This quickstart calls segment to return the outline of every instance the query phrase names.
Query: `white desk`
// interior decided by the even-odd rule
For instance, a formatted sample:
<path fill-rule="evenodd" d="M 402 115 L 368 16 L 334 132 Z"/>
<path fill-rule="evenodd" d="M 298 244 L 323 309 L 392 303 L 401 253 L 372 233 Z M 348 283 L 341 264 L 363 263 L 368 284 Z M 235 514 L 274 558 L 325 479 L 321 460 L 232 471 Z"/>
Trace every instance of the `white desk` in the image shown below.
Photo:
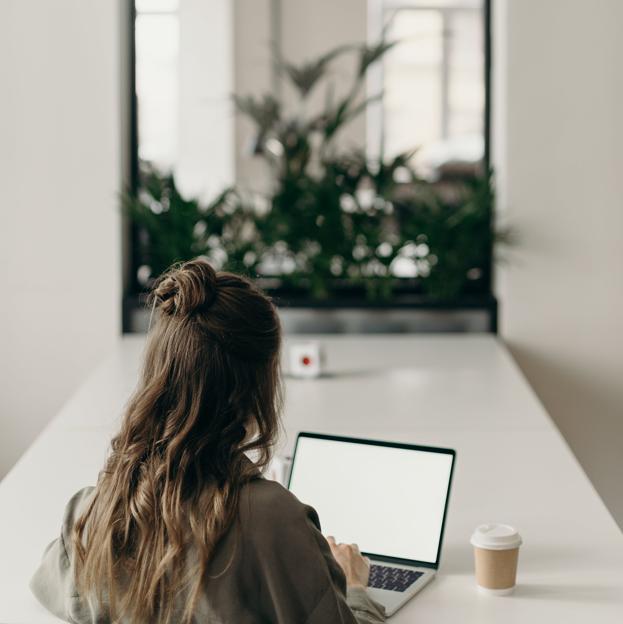
<path fill-rule="evenodd" d="M 447 335 L 443 336 L 324 337 L 331 375 L 312 381 L 288 379 L 285 424 L 287 435 L 280 452 L 291 452 L 296 433 L 300 429 L 453 447 L 458 451 L 456 469 L 439 577 L 390 621 L 394 624 L 415 622 L 458 623 L 595 622 L 601 624 L 623 622 L 623 537 L 574 457 L 502 345 L 488 335 Z M 143 340 L 137 336 L 121 340 L 113 356 L 90 377 L 0 484 L 0 624 L 35 624 L 58 621 L 38 606 L 26 585 L 47 543 L 58 535 L 64 504 L 77 489 L 95 481 L 123 405 L 135 383 Z M 474 526 L 487 520 L 514 523 L 524 536 L 516 594 L 510 597 L 486 597 L 475 592 L 469 536 Z"/>

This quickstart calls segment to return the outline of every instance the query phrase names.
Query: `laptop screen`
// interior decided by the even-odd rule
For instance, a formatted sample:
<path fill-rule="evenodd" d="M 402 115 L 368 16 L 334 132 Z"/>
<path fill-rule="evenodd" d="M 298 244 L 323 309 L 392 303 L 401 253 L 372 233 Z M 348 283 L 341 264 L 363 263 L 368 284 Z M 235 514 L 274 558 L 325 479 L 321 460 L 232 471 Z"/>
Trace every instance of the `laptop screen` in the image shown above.
<path fill-rule="evenodd" d="M 314 434 L 299 434 L 290 479 L 289 488 L 302 502 L 315 508 L 319 516 L 323 534 L 334 536 L 338 542 L 357 543 L 364 554 L 404 559 L 437 565 L 455 451 L 324 436 Z"/>

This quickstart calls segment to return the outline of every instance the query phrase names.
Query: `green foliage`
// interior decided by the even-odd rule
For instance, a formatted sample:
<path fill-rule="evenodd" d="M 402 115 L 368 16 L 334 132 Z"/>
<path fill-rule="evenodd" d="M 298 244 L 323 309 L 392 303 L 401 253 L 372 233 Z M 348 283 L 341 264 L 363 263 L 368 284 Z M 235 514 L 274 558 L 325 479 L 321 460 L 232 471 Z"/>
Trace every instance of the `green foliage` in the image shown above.
<path fill-rule="evenodd" d="M 368 68 L 377 61 L 380 60 L 385 53 L 397 44 L 397 41 L 389 42 L 382 40 L 375 45 L 369 46 L 363 46 L 360 48 L 360 52 L 358 68 L 358 78 L 363 79 Z"/>
<path fill-rule="evenodd" d="M 245 210 L 236 191 L 230 188 L 226 189 L 210 204 L 204 205 L 193 199 L 185 199 L 178 190 L 172 174 L 163 174 L 145 164 L 141 175 L 142 185 L 138 193 L 127 193 L 121 198 L 124 210 L 131 220 L 139 226 L 139 242 L 142 264 L 148 267 L 152 278 L 157 276 L 174 263 L 202 256 L 218 264 L 226 263 L 231 270 L 244 271 L 245 265 L 243 258 L 248 251 L 256 248 L 257 243 L 253 236 L 245 236 L 246 231 L 253 231 L 254 215 Z"/>
<path fill-rule="evenodd" d="M 167 268 L 171 263 L 185 259 L 190 255 L 203 253 L 203 246 L 194 233 L 195 225 L 203 216 L 197 202 L 184 199 L 179 192 L 172 175 L 159 175 L 154 171 L 149 171 L 142 178 L 143 187 L 137 195 L 127 194 L 122 199 L 124 208 L 132 220 L 142 228 L 142 241 L 141 250 L 144 263 L 150 266 L 153 275 L 157 275 Z"/>
<path fill-rule="evenodd" d="M 338 47 L 316 59 L 298 66 L 292 64 L 284 61 L 280 61 L 279 65 L 281 69 L 287 76 L 298 91 L 301 98 L 306 98 L 314 87 L 319 81 L 325 75 L 330 63 L 338 56 L 344 52 L 353 48 L 347 45 Z"/>
<path fill-rule="evenodd" d="M 333 60 L 342 54 L 355 51 L 357 69 L 350 90 L 335 102 L 329 89 L 324 110 L 312 115 L 288 116 L 273 95 L 234 97 L 237 110 L 251 119 L 256 127 L 255 154 L 268 162 L 273 173 L 273 191 L 266 197 L 236 189 L 226 189 L 209 205 L 181 196 L 172 175 L 145 168 L 139 192 L 124 197 L 126 211 L 142 232 L 141 247 L 143 262 L 155 277 L 173 262 L 203 255 L 220 268 L 276 279 L 279 284 L 296 287 L 321 300 L 345 285 L 360 285 L 371 299 L 388 298 L 401 278 L 409 278 L 434 299 L 452 299 L 461 295 L 472 280 L 486 285 L 494 237 L 491 221 L 493 198 L 491 176 L 466 178 L 451 184 L 433 184 L 419 179 L 409 164 L 414 152 L 402 154 L 389 161 L 368 161 L 363 153 L 341 151 L 336 147 L 340 131 L 363 111 L 373 98 L 365 99 L 361 92 L 367 68 L 395 44 L 383 41 L 374 46 L 340 46 L 314 61 L 297 66 L 281 61 L 282 72 L 304 101 L 326 75 Z"/>
<path fill-rule="evenodd" d="M 475 280 L 483 278 L 489 266 L 495 235 L 491 223 L 493 193 L 490 174 L 488 177 L 467 179 L 449 189 L 433 189 L 423 201 L 404 201 L 397 210 L 400 216 L 399 227 L 405 240 L 411 240 L 427 246 L 429 252 L 425 256 L 428 266 L 422 285 L 425 292 L 439 299 L 453 299 L 463 292 L 470 279 Z"/>

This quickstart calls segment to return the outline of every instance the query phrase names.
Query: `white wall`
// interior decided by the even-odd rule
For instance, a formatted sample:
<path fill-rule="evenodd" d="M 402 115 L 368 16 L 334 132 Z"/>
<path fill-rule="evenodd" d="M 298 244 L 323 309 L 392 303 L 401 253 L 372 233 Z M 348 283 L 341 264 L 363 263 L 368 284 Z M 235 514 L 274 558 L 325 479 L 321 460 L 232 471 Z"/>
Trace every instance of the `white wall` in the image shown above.
<path fill-rule="evenodd" d="M 120 330 L 120 223 L 116 193 L 120 188 L 120 0 L 3 0 L 0 6 L 0 205 L 0 478 L 4 474 L 90 370 L 108 352 Z"/>
<path fill-rule="evenodd" d="M 623 280 L 620 269 L 623 265 L 623 73 L 620 68 L 623 57 L 623 2 L 618 0 L 495 0 L 496 160 L 501 182 L 501 206 L 521 238 L 510 264 L 500 272 L 501 330 L 529 379 L 618 522 L 623 527 Z"/>

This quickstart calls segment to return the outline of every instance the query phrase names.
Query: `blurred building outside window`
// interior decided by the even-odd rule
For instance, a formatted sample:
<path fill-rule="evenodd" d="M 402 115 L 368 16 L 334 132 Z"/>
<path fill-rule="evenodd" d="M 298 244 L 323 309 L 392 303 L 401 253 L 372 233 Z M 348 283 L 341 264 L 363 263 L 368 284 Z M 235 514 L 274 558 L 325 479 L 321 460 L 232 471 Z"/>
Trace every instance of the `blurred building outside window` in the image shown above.
<path fill-rule="evenodd" d="M 367 90 L 369 95 L 384 93 L 381 100 L 370 105 L 367 115 L 366 150 L 372 158 L 382 153 L 386 158 L 417 148 L 412 162 L 422 176 L 435 179 L 441 167 L 453 164 L 469 168 L 478 166 L 484 155 L 484 35 L 483 0 L 367 0 L 369 42 L 377 42 L 381 37 L 399 43 L 368 73 Z M 164 171 L 174 170 L 183 189 L 206 197 L 234 179 L 233 126 L 229 97 L 233 89 L 232 65 L 227 53 L 232 41 L 231 0 L 216 0 L 207 4 L 199 0 L 136 0 L 136 87 L 138 106 L 139 159 L 153 164 Z M 206 184 L 205 171 L 212 171 L 214 180 Z M 196 77 L 202 75 L 211 77 L 201 83 Z"/>
<path fill-rule="evenodd" d="M 367 117 L 367 149 L 371 158 L 383 153 L 386 158 L 417 148 L 413 163 L 420 174 L 433 179 L 438 175 L 440 167 L 451 164 L 477 167 L 484 156 L 484 122 L 485 78 L 483 0 L 368 0 L 368 36 L 371 43 L 383 38 L 398 44 L 386 54 L 382 62 L 370 70 L 367 88 L 369 96 L 383 92 L 382 100 L 370 106 Z"/>
<path fill-rule="evenodd" d="M 165 170 L 171 170 L 177 162 L 178 144 L 178 72 L 179 50 L 179 20 L 177 0 L 136 0 L 135 44 L 136 64 L 136 90 L 138 110 L 139 160 L 151 162 L 156 166 Z"/>
<path fill-rule="evenodd" d="M 149 162 L 163 172 L 173 171 L 180 188 L 188 195 L 208 200 L 234 181 L 234 134 L 231 95 L 233 88 L 232 46 L 233 28 L 232 0 L 136 0 L 135 44 L 136 66 L 136 88 L 138 115 L 138 156 L 140 161 Z"/>

